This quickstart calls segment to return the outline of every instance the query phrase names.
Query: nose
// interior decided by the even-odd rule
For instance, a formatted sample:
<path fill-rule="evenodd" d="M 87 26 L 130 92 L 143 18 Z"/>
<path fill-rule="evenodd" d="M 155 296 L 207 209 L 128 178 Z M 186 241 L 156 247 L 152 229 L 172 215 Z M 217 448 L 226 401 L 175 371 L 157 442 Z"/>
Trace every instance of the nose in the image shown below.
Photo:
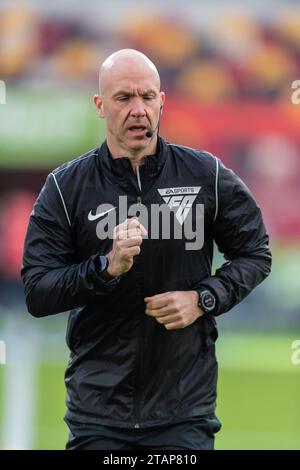
<path fill-rule="evenodd" d="M 132 101 L 132 105 L 131 114 L 133 117 L 142 117 L 146 115 L 145 108 L 144 104 L 142 99 L 137 98 Z"/>

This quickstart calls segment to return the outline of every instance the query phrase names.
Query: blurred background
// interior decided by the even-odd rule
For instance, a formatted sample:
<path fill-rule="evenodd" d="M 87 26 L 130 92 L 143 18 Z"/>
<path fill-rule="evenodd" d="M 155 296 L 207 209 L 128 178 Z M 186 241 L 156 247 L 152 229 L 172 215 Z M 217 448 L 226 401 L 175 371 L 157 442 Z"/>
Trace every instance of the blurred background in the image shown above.
<path fill-rule="evenodd" d="M 65 340 L 67 313 L 41 319 L 31 318 L 27 312 L 19 276 L 25 232 L 33 203 L 49 171 L 60 164 L 98 146 L 104 138 L 104 129 L 93 108 L 92 97 L 97 90 L 98 66 L 109 54 L 121 48 L 132 47 L 145 52 L 158 67 L 167 96 L 160 134 L 169 141 L 207 150 L 217 155 L 246 181 L 261 207 L 271 240 L 274 261 L 272 275 L 240 305 L 218 319 L 220 334 L 217 346 L 220 376 L 217 414 L 224 426 L 216 439 L 217 449 L 300 449 L 300 365 L 292 362 L 292 342 L 300 338 L 300 105 L 291 104 L 292 82 L 300 78 L 300 3 L 296 1 L 216 1 L 203 2 L 186 0 L 140 2 L 128 0 L 101 1 L 91 0 L 11 1 L 0 0 L 0 79 L 6 84 L 6 104 L 0 104 L 0 340 L 6 344 L 6 365 L 0 363 L 0 448 L 63 449 L 68 431 L 63 421 L 65 405 L 64 371 L 68 356 Z M 216 255 L 215 266 L 223 261 Z"/>

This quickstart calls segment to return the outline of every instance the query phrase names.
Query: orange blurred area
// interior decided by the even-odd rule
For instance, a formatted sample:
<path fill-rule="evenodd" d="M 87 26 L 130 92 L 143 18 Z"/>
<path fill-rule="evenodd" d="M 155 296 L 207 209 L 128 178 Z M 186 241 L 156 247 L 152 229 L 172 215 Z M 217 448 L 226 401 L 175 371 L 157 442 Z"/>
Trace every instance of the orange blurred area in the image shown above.
<path fill-rule="evenodd" d="M 130 8 L 130 2 L 125 14 L 119 13 L 117 7 L 113 19 L 106 23 L 100 4 L 98 9 L 83 10 L 82 18 L 65 9 L 53 16 L 46 13 L 41 3 L 39 8 L 20 3 L 20 6 L 0 8 L 0 77 L 21 80 L 26 77 L 29 82 L 33 75 L 42 82 L 49 79 L 62 79 L 66 83 L 78 80 L 84 86 L 85 80 L 87 87 L 95 74 L 95 67 L 110 53 L 122 47 L 132 47 L 144 51 L 158 65 L 166 91 L 174 90 L 182 95 L 201 101 L 227 100 L 231 97 L 242 100 L 249 96 L 276 100 L 282 96 L 282 87 L 300 74 L 300 8 L 287 5 L 285 11 L 276 13 L 276 9 L 263 18 L 249 9 L 221 8 L 208 23 L 204 22 L 205 7 L 198 23 L 194 21 L 193 14 L 187 9 L 185 14 L 175 8 L 171 11 L 152 9 L 144 7 Z"/>
<path fill-rule="evenodd" d="M 196 34 L 189 30 L 188 26 L 183 23 L 157 17 L 153 15 L 148 15 L 144 18 L 135 19 L 129 19 L 127 24 L 124 27 L 123 38 L 132 44 L 137 44 L 137 48 L 142 50 L 154 57 L 162 64 L 168 67 L 176 66 L 189 58 L 198 51 L 199 45 Z"/>
<path fill-rule="evenodd" d="M 237 96 L 237 89 L 236 84 L 232 75 L 226 66 L 216 60 L 197 60 L 189 64 L 179 77 L 175 87 L 179 94 L 187 97 L 188 98 L 195 99 L 201 103 L 227 101 L 233 99 Z"/>
<path fill-rule="evenodd" d="M 39 24 L 39 16 L 36 10 L 21 6 L 1 11 L 0 20 L 0 74 L 1 78 L 8 78 L 23 75 L 30 65 L 38 57 L 40 44 L 38 34 Z"/>

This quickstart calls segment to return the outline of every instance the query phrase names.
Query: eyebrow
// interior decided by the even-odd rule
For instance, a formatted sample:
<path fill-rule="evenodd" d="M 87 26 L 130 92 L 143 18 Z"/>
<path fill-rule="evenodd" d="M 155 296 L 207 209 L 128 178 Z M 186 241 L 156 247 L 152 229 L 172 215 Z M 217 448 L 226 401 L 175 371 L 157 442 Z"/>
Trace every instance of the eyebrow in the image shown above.
<path fill-rule="evenodd" d="M 118 90 L 113 94 L 113 98 L 118 96 L 121 95 L 127 96 L 131 96 L 135 95 L 130 91 L 126 90 Z M 153 89 L 146 89 L 148 90 L 144 90 L 142 93 L 138 93 L 142 95 L 142 96 L 151 94 L 156 95 L 157 95 L 157 91 L 156 91 Z"/>

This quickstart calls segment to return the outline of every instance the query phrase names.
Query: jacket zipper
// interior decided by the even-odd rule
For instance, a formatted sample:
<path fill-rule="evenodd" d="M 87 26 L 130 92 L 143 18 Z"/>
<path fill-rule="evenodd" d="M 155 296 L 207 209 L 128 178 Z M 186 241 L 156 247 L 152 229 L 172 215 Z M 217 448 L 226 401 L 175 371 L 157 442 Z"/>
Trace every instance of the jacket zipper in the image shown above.
<path fill-rule="evenodd" d="M 136 167 L 137 180 L 140 192 L 142 191 L 141 181 L 140 176 L 139 166 Z"/>
<path fill-rule="evenodd" d="M 136 390 L 134 404 L 134 417 L 135 421 L 134 428 L 139 430 L 140 426 L 140 402 L 139 404 L 140 396 L 139 390 L 140 386 L 140 379 L 141 357 L 141 343 L 139 335 L 138 336 L 137 342 L 136 357 L 136 366 L 137 372 L 135 386 L 136 386 Z M 136 169 L 137 181 L 140 193 L 137 197 L 137 203 L 140 204 L 142 203 L 142 195 L 141 197 L 142 188 L 140 176 L 139 166 L 138 165 Z"/>
<path fill-rule="evenodd" d="M 140 379 L 141 357 L 141 350 L 140 331 L 137 339 L 136 360 L 136 367 L 137 371 L 136 373 L 135 390 L 134 411 L 134 422 L 135 420 L 134 428 L 139 430 L 140 426 L 140 390 L 139 392 L 140 384 Z"/>
<path fill-rule="evenodd" d="M 142 197 L 141 192 L 142 194 L 142 188 L 140 176 L 139 166 L 136 167 L 137 173 L 136 171 L 137 176 L 137 180 L 140 193 L 137 197 L 137 203 L 140 204 L 142 203 Z"/>

